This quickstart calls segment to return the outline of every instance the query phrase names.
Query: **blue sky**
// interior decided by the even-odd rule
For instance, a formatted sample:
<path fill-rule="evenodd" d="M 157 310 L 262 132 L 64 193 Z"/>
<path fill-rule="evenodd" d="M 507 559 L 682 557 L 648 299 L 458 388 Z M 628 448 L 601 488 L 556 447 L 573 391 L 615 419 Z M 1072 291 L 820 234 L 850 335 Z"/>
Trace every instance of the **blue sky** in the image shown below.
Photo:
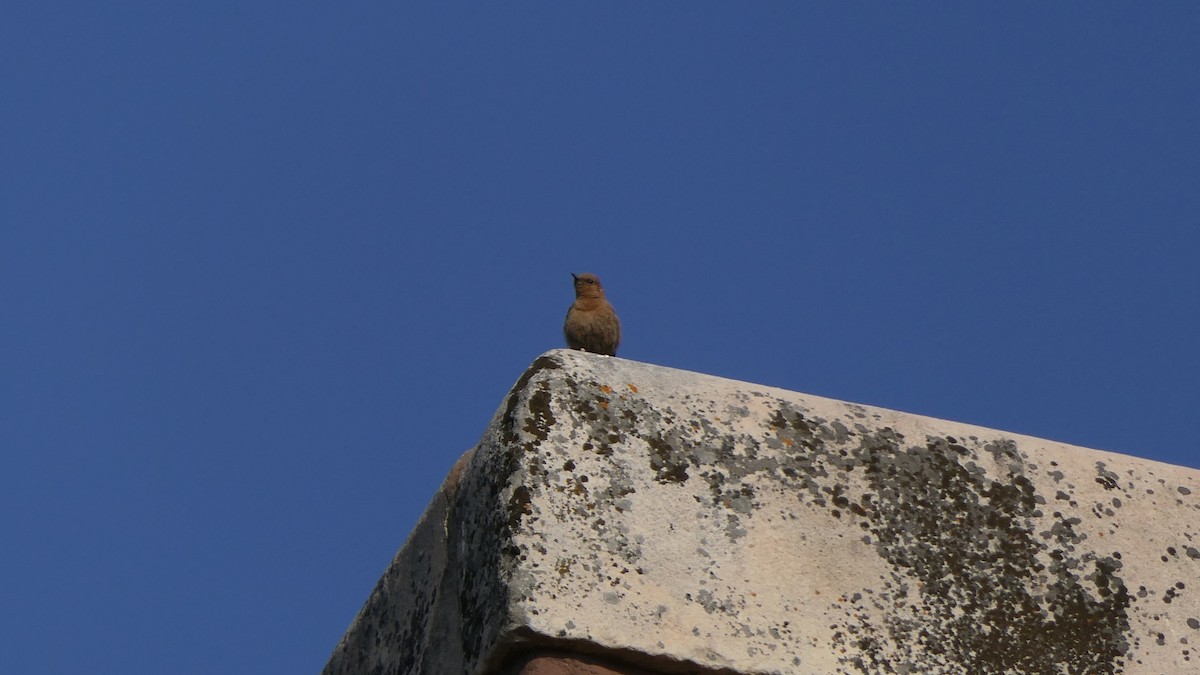
<path fill-rule="evenodd" d="M 18 673 L 317 673 L 455 459 L 476 442 L 509 387 L 539 353 L 559 346 L 572 272 L 599 273 L 624 323 L 623 357 L 1200 467 L 1197 437 L 1200 232 L 1200 4 L 1176 3 L 334 3 L 219 0 L 201 3 L 12 2 L 0 29 L 0 303 L 0 607 L 0 671 Z"/>

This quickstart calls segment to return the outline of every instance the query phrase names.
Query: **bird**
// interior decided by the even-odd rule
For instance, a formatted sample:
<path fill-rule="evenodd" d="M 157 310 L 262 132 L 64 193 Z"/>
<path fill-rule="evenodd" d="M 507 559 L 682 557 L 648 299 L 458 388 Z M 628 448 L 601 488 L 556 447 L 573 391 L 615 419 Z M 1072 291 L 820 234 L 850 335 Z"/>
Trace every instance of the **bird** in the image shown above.
<path fill-rule="evenodd" d="M 575 300 L 568 310 L 563 327 L 564 334 L 568 348 L 615 357 L 620 338 L 620 322 L 610 303 L 606 299 L 600 280 L 595 274 L 586 273 L 577 274 L 571 273 L 574 281 Z"/>

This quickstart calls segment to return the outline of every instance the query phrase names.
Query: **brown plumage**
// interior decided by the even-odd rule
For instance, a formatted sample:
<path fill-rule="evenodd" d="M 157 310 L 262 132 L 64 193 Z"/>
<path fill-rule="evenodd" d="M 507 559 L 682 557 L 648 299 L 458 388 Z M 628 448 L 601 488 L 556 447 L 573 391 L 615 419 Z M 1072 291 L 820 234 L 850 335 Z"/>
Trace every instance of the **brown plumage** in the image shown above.
<path fill-rule="evenodd" d="M 564 334 L 568 347 L 604 355 L 615 356 L 620 338 L 620 323 L 612 307 L 606 299 L 599 278 L 593 274 L 573 274 L 576 299 L 569 309 L 564 324 Z"/>

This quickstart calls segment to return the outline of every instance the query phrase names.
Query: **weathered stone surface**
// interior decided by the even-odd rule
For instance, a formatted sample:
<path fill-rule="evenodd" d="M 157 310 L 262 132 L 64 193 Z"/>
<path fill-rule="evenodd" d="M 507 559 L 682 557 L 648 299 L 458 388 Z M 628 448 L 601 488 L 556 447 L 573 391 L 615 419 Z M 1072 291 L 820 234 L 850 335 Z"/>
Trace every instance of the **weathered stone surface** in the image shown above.
<path fill-rule="evenodd" d="M 1028 437 L 585 353 L 557 350 L 540 357 L 519 380 L 462 471 L 431 506 L 331 658 L 326 674 L 376 672 L 436 675 L 497 672 L 536 645 L 614 656 L 613 663 L 659 672 L 818 673 L 1200 673 L 1195 647 L 1200 634 L 1200 471 Z"/>

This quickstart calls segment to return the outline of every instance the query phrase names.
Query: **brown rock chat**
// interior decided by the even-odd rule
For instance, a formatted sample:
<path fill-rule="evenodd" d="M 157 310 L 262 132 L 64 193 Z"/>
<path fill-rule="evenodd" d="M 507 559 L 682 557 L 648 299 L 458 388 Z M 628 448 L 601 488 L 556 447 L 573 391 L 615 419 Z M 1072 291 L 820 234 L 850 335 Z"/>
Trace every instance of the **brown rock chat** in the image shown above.
<path fill-rule="evenodd" d="M 568 347 L 604 355 L 615 356 L 620 339 L 620 323 L 612 307 L 605 297 L 599 278 L 593 274 L 572 274 L 576 299 L 569 309 L 564 324 L 564 334 Z"/>

